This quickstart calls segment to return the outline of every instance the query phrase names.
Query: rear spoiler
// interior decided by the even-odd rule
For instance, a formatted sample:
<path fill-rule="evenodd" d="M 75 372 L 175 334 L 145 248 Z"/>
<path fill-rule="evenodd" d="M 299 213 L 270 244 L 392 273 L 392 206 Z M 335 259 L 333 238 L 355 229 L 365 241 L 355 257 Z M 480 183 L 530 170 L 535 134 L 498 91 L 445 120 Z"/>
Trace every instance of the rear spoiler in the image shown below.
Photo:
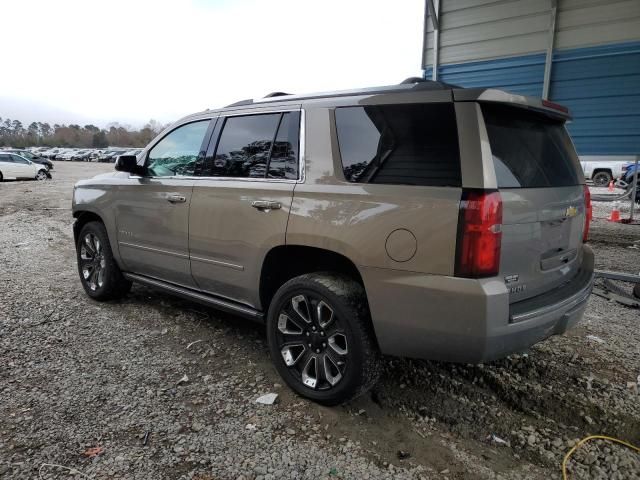
<path fill-rule="evenodd" d="M 571 120 L 572 117 L 568 108 L 562 105 L 543 99 L 511 93 L 503 90 L 486 88 L 452 89 L 454 101 L 465 101 L 492 102 L 506 104 L 538 111 L 547 115 L 565 120 Z"/>

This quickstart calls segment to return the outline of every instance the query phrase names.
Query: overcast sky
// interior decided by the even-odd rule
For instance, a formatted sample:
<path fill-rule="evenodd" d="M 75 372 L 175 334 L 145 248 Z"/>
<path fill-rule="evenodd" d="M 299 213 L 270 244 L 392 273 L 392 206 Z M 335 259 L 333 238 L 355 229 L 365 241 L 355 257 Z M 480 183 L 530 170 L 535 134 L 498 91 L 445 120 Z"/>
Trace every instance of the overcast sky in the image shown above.
<path fill-rule="evenodd" d="M 189 113 L 223 105 L 245 98 L 261 97 L 272 91 L 309 92 L 397 83 L 406 77 L 420 74 L 424 1 L 321 0 L 197 0 L 191 1 L 103 0 L 16 0 L 2 3 L 2 47 L 0 85 L 0 117 L 18 118 L 23 121 L 93 122 L 102 126 L 111 121 L 139 125 L 152 118 L 165 123 Z"/>

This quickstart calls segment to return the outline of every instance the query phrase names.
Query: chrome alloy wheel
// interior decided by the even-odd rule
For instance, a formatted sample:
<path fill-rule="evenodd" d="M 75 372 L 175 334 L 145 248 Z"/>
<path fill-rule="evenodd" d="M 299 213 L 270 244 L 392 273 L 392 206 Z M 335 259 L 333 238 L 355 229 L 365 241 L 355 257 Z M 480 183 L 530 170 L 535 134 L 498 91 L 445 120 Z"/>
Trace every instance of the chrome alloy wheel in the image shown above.
<path fill-rule="evenodd" d="M 341 328 L 340 320 L 326 301 L 312 294 L 297 294 L 285 302 L 278 315 L 276 339 L 284 363 L 305 386 L 314 390 L 328 390 L 337 385 L 343 378 L 349 355 L 346 332 Z"/>
<path fill-rule="evenodd" d="M 80 253 L 82 277 L 91 290 L 94 291 L 103 286 L 104 282 L 105 268 L 106 264 L 103 251 L 102 245 L 98 237 L 92 233 L 87 233 L 84 237 L 82 241 Z"/>

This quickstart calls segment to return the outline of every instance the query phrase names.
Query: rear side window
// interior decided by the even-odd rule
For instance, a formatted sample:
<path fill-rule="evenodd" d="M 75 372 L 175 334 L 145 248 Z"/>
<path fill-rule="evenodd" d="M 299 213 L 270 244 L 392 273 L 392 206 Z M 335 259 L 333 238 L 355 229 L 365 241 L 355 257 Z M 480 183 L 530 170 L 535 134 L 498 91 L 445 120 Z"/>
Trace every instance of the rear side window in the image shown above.
<path fill-rule="evenodd" d="M 430 186 L 461 186 L 461 180 L 458 137 L 454 108 L 452 103 L 383 105 L 361 107 L 342 107 L 335 110 L 336 126 L 344 174 L 349 182 Z"/>
<path fill-rule="evenodd" d="M 299 112 L 286 112 L 281 113 L 228 117 L 225 121 L 211 167 L 211 176 L 243 178 L 261 178 L 298 179 L 298 146 Z"/>
<path fill-rule="evenodd" d="M 521 108 L 501 105 L 483 104 L 482 109 L 491 148 L 496 175 L 499 188 L 533 188 L 570 186 L 582 183 L 577 168 L 577 157 L 571 141 L 562 121 L 556 120 L 542 114 Z"/>

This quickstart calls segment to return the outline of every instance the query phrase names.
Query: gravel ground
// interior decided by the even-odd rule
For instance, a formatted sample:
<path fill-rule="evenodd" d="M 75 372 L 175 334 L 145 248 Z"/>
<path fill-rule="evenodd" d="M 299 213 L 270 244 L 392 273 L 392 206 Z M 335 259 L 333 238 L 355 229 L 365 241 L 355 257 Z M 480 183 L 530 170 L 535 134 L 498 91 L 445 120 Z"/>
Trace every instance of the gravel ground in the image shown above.
<path fill-rule="evenodd" d="M 293 395 L 282 383 L 270 363 L 264 327 L 138 286 L 124 301 L 102 304 L 87 299 L 77 278 L 69 208 L 73 182 L 111 169 L 112 165 L 57 162 L 53 181 L 0 183 L 0 478 L 17 479 L 115 478 L 158 479 L 191 478 L 199 480 L 309 478 L 559 479 L 562 458 L 578 440 L 590 434 L 605 434 L 640 444 L 640 333 L 639 312 L 592 295 L 583 323 L 563 336 L 551 338 L 526 352 L 491 364 L 471 366 L 387 358 L 382 379 L 372 393 L 338 409 L 321 407 Z M 630 450 L 595 440 L 578 449 L 569 461 L 570 478 L 640 479 L 640 459 Z M 596 219 L 591 230 L 599 267 L 637 273 L 640 265 L 640 227 L 610 223 Z M 256 398 L 270 392 L 279 394 L 275 405 L 257 405 Z"/>

